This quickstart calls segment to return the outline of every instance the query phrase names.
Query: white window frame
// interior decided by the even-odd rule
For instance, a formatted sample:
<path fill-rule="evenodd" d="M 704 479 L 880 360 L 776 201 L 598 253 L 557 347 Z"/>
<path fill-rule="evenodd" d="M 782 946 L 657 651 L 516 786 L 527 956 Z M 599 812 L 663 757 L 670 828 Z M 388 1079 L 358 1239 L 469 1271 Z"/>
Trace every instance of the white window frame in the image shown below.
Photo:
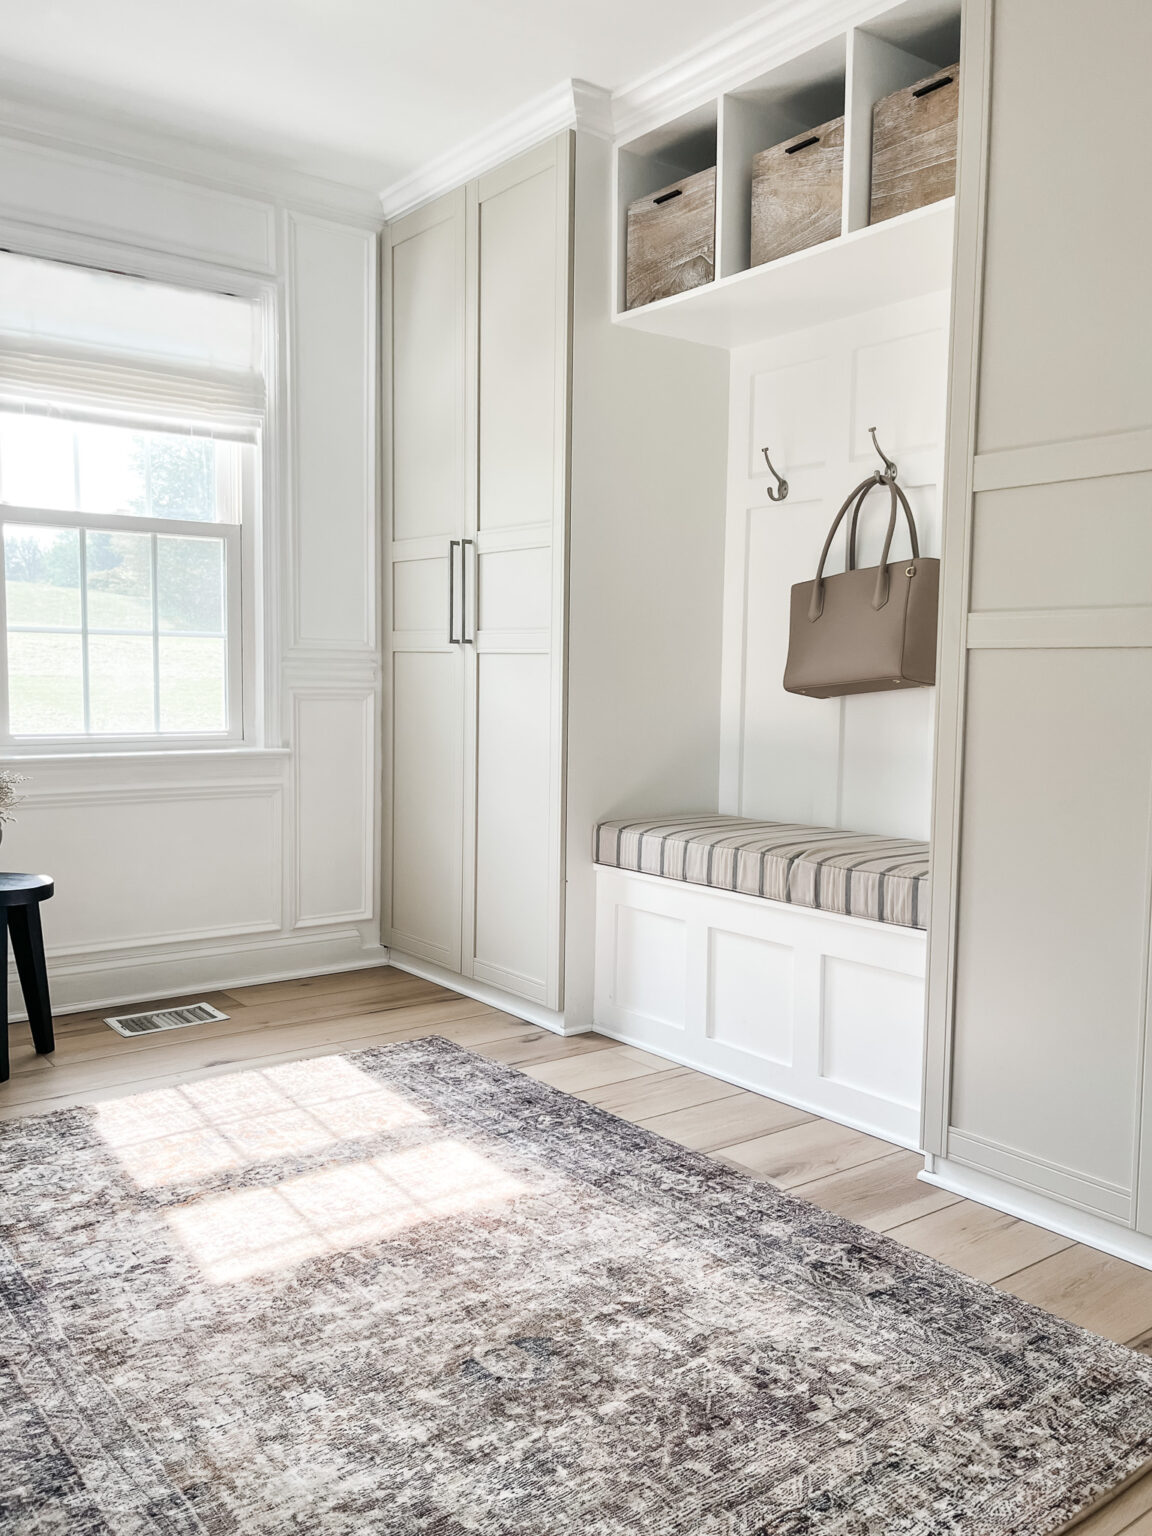
<path fill-rule="evenodd" d="M 24 507 L 0 502 L 0 750 L 4 757 L 63 756 L 126 752 L 169 752 L 254 746 L 256 682 L 252 638 L 256 599 L 254 546 L 258 513 L 258 483 L 262 458 L 258 433 L 254 442 L 238 441 L 238 473 L 221 475 L 217 486 L 218 504 L 229 516 L 213 521 Z M 13 735 L 10 728 L 4 539 L 9 525 L 152 534 L 153 672 L 154 689 L 159 689 L 156 563 L 156 535 L 208 538 L 223 545 L 225 556 L 226 729 L 216 732 L 77 733 L 53 735 Z M 85 411 L 76 413 L 75 420 L 145 430 L 180 431 L 178 422 Z M 85 725 L 88 721 L 87 635 L 105 633 L 88 627 L 83 563 L 81 585 L 83 652 Z M 183 427 L 198 436 L 212 436 L 212 426 L 200 421 Z M 235 433 L 222 424 L 219 437 L 236 441 Z M 70 411 L 60 410 L 58 418 L 73 419 Z M 69 632 L 62 626 L 42 626 L 57 632 Z M 84 539 L 79 539 L 83 562 Z"/>

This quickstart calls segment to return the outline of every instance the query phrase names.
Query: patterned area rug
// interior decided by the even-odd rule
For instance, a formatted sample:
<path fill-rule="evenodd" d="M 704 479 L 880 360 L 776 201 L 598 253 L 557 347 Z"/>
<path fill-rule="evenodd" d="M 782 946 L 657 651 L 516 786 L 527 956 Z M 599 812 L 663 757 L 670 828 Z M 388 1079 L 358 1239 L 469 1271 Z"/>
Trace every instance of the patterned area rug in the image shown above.
<path fill-rule="evenodd" d="M 1045 1536 L 1152 1457 L 1152 1363 L 866 1231 L 445 1041 L 433 1039 L 225 1077 L 0 1126 L 0 1182 L 7 1239 L 0 1262 L 0 1530 L 73 1536 L 324 1533 L 354 1536 Z"/>

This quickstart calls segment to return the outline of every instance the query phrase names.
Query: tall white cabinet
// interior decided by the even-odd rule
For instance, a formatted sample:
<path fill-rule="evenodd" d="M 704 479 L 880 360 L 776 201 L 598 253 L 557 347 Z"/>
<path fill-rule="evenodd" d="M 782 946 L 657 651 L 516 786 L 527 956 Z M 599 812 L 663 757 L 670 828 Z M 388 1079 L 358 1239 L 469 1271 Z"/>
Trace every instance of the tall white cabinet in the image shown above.
<path fill-rule="evenodd" d="M 384 934 L 393 963 L 441 979 L 570 1033 L 591 1026 L 593 945 L 592 827 L 597 818 L 706 803 L 716 793 L 720 607 L 727 358 L 706 348 L 626 334 L 610 323 L 609 309 L 610 153 L 606 141 L 567 132 L 393 224 L 385 235 L 385 606 L 386 620 Z"/>
<path fill-rule="evenodd" d="M 1148 275 L 1152 214 L 1137 190 L 1146 180 L 1152 109 L 1142 73 L 1152 52 L 1152 15 L 1145 0 L 1117 0 L 1091 11 L 1034 0 L 969 0 L 967 20 L 955 340 L 945 537 L 925 1139 L 942 1181 L 1150 1263 L 1152 1250 L 1152 1098 L 1148 1091 L 1152 782 L 1152 296 Z M 1107 154 L 1083 124 L 1108 119 Z"/>
<path fill-rule="evenodd" d="M 556 1010 L 560 1002 L 565 550 L 573 139 L 564 135 L 394 224 L 389 232 L 391 345 L 387 400 L 391 447 L 389 610 L 391 614 L 390 943 L 411 955 Z"/>

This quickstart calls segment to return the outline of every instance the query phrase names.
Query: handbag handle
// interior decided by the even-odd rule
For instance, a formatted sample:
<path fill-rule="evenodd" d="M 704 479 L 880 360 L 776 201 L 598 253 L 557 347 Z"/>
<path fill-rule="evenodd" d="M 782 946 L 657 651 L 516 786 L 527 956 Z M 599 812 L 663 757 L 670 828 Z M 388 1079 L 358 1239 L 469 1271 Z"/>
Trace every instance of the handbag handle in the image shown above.
<path fill-rule="evenodd" d="M 809 621 L 814 622 L 822 615 L 824 594 L 824 568 L 837 528 L 851 508 L 853 513 L 849 529 L 848 570 L 855 570 L 855 535 L 860 510 L 869 492 L 874 486 L 887 484 L 890 495 L 890 515 L 872 600 L 873 609 L 878 610 L 886 604 L 889 594 L 888 561 L 899 509 L 903 507 L 910 534 L 913 560 L 919 557 L 918 537 L 911 509 L 901 488 L 878 471 L 859 485 L 850 493 L 836 515 L 824 544 L 812 590 L 808 614 Z"/>
<path fill-rule="evenodd" d="M 904 510 L 910 535 L 912 558 L 917 559 L 920 555 L 917 530 L 910 506 L 902 489 L 896 481 L 886 475 L 881 477 L 881 482 L 887 484 L 894 489 Z M 867 494 L 867 490 L 858 499 L 852 513 L 847 544 L 847 570 L 856 570 L 856 549 L 857 527 L 860 512 Z M 886 541 L 883 564 L 887 564 L 889 545 Z M 871 489 L 870 483 L 867 489 Z"/>

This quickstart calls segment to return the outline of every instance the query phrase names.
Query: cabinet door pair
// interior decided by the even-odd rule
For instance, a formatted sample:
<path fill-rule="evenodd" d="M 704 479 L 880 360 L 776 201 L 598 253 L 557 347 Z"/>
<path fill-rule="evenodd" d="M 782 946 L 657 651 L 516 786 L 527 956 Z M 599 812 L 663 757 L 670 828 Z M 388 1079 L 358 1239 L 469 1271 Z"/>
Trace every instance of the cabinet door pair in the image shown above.
<path fill-rule="evenodd" d="M 392 947 L 555 1008 L 560 1002 L 563 561 L 565 544 L 571 144 L 566 134 L 391 226 L 385 412 L 390 440 L 388 518 L 391 661 L 385 868 Z"/>

